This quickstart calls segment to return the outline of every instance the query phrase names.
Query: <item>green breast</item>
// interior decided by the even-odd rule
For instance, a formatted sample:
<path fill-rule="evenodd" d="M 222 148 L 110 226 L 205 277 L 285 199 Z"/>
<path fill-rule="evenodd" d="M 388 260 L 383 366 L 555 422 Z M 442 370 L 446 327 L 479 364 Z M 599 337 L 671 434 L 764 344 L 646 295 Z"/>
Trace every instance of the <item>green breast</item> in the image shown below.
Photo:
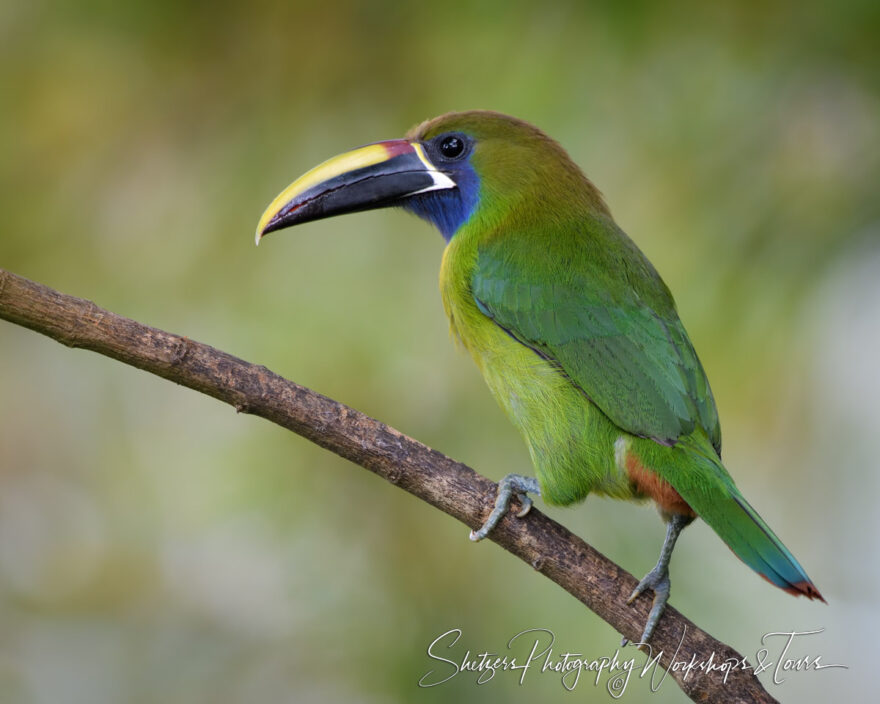
<path fill-rule="evenodd" d="M 584 499 L 590 491 L 622 498 L 634 498 L 630 483 L 615 461 L 615 442 L 624 434 L 577 388 L 554 366 L 529 348 L 517 341 L 480 311 L 471 293 L 471 278 L 476 262 L 476 240 L 455 235 L 445 250 L 440 275 L 440 287 L 444 305 L 452 330 L 472 355 L 495 398 L 525 438 L 545 502 L 564 505 Z"/>

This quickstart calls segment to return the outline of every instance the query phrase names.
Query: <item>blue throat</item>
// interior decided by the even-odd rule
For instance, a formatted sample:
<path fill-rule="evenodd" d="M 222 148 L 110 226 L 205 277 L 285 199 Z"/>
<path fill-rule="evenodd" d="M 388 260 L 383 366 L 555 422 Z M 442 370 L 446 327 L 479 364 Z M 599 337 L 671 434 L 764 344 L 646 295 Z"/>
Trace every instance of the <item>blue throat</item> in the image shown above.
<path fill-rule="evenodd" d="M 411 197 L 402 204 L 404 208 L 436 226 L 448 243 L 455 233 L 472 215 L 478 203 L 479 189 L 479 178 L 469 163 L 465 162 L 450 175 L 457 184 L 457 188 L 429 192 Z"/>

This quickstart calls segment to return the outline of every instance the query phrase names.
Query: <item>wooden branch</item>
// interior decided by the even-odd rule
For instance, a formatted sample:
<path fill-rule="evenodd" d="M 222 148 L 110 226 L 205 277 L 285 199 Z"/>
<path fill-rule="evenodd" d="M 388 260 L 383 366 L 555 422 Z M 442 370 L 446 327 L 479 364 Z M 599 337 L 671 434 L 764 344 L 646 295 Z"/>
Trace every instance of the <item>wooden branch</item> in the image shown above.
<path fill-rule="evenodd" d="M 0 269 L 0 317 L 48 336 L 68 346 L 89 349 L 219 399 L 241 412 L 257 415 L 290 430 L 384 478 L 472 528 L 479 527 L 493 506 L 496 485 L 466 466 L 353 409 L 285 379 L 262 366 L 254 365 L 204 344 L 147 326 L 102 309 L 90 301 L 68 296 Z M 504 517 L 489 538 L 562 587 L 629 639 L 637 642 L 648 613 L 652 595 L 643 595 L 630 607 L 624 602 L 638 580 L 564 528 L 533 508 L 526 518 Z M 726 663 L 740 663 L 725 674 L 721 669 L 686 669 L 680 665 L 668 673 L 693 701 L 774 702 L 737 651 L 711 637 L 672 607 L 668 607 L 651 642 L 654 656 L 662 649 L 661 664 L 668 669 L 673 662 L 711 663 L 717 668 Z M 625 649 L 619 656 L 622 661 L 635 655 L 634 649 Z M 635 677 L 647 657 L 639 657 Z"/>

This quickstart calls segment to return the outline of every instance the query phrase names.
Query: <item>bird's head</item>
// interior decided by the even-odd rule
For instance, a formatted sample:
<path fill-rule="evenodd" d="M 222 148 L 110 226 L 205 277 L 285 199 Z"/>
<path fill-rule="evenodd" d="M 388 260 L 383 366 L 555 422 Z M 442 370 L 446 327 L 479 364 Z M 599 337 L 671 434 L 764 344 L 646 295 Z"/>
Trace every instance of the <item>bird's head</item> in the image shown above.
<path fill-rule="evenodd" d="M 495 220 L 512 215 L 521 218 L 546 217 L 550 210 L 608 213 L 600 194 L 558 144 L 526 121 L 489 111 L 470 111 L 445 114 L 414 127 L 403 139 L 370 144 L 337 156 L 310 170 L 281 192 L 265 211 L 257 227 L 256 243 L 267 233 L 305 222 L 340 214 L 399 205 L 434 224 L 448 242 L 462 226 L 476 218 Z"/>

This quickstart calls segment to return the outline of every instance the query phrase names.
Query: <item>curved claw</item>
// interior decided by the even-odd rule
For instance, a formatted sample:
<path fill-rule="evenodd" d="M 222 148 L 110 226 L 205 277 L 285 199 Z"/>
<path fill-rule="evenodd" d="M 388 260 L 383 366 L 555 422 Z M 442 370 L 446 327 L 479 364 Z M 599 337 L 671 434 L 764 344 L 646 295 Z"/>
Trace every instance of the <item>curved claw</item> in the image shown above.
<path fill-rule="evenodd" d="M 512 494 L 516 493 L 524 507 L 515 515 L 521 518 L 527 514 L 531 508 L 533 501 L 527 496 L 526 492 L 540 494 L 540 489 L 537 482 L 534 478 L 513 474 L 509 474 L 499 482 L 497 496 L 494 508 L 485 522 L 477 531 L 472 530 L 469 536 L 470 540 L 476 542 L 485 538 L 497 524 L 508 510 Z"/>
<path fill-rule="evenodd" d="M 517 518 L 522 518 L 526 516 L 531 509 L 533 505 L 533 501 L 526 493 L 522 492 L 517 494 L 518 497 L 522 505 L 521 509 L 516 515 Z"/>

